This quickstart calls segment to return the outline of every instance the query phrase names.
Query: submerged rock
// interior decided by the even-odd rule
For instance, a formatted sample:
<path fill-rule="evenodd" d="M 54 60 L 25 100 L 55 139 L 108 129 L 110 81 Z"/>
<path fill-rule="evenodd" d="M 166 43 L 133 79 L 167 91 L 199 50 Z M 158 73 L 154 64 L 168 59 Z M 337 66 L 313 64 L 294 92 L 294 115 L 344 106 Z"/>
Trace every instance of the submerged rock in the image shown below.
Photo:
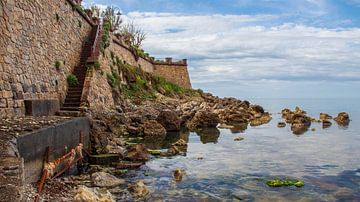
<path fill-rule="evenodd" d="M 179 131 L 180 129 L 180 125 L 181 121 L 178 115 L 175 111 L 169 110 L 168 109 L 166 110 L 161 111 L 156 120 L 157 120 L 157 122 L 161 124 L 168 132 L 171 131 Z"/>
<path fill-rule="evenodd" d="M 174 180 L 177 181 L 182 181 L 183 175 L 184 177 L 185 172 L 184 172 L 180 169 L 176 169 L 173 173 Z"/>
<path fill-rule="evenodd" d="M 147 161 L 149 158 L 149 154 L 147 148 L 142 144 L 137 144 L 135 145 L 131 145 L 127 152 L 126 157 L 128 159 L 132 161 Z"/>
<path fill-rule="evenodd" d="M 177 146 L 173 145 L 172 144 L 168 150 L 167 149 L 167 154 L 174 156 L 180 153 L 180 151 Z"/>
<path fill-rule="evenodd" d="M 350 121 L 349 114 L 345 112 L 340 112 L 342 113 L 339 113 L 337 117 L 334 118 L 334 119 L 338 124 L 342 126 L 346 126 L 348 125 Z"/>
<path fill-rule="evenodd" d="M 200 141 L 204 144 L 209 143 L 217 143 L 217 141 L 220 135 L 220 131 L 216 128 L 202 128 L 197 130 L 196 131 L 197 135 L 201 136 L 200 137 Z"/>
<path fill-rule="evenodd" d="M 240 141 L 244 139 L 243 137 L 238 137 L 234 138 L 234 141 Z"/>
<path fill-rule="evenodd" d="M 149 191 L 145 185 L 143 181 L 137 181 L 137 182 L 129 186 L 128 189 L 133 196 L 133 197 L 138 199 L 141 198 L 145 198 L 149 193 Z"/>
<path fill-rule="evenodd" d="M 93 185 L 99 187 L 114 187 L 125 183 L 125 180 L 121 179 L 118 178 L 112 175 L 105 172 L 96 172 L 91 175 L 91 180 Z"/>

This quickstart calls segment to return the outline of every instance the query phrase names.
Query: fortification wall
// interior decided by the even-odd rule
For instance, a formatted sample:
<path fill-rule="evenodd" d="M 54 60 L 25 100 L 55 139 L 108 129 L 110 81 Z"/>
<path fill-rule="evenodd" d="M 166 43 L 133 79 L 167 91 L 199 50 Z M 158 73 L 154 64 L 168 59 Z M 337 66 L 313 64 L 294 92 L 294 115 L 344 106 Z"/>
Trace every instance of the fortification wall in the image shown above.
<path fill-rule="evenodd" d="M 141 57 L 137 58 L 139 59 L 137 61 L 135 55 L 131 52 L 130 48 L 125 45 L 124 45 L 119 41 L 117 39 L 113 38 L 113 40 L 108 49 L 113 52 L 120 56 L 120 59 L 133 66 L 140 66 L 145 71 L 151 73 L 154 71 L 154 67 L 152 63 L 152 61 L 150 61 Z"/>
<path fill-rule="evenodd" d="M 75 65 L 79 63 L 82 46 L 89 34 L 92 26 L 91 22 L 78 12 L 68 0 L 60 0 L 56 1 L 40 0 L 33 1 L 25 0 L 1 0 L 0 3 L 0 98 L 0 117 L 24 115 L 24 100 L 31 99 L 53 99 L 60 100 L 64 99 L 67 87 L 66 76 L 71 73 Z M 59 69 L 55 69 L 55 61 L 60 61 L 61 65 Z"/>
<path fill-rule="evenodd" d="M 154 64 L 154 74 L 158 75 L 165 78 L 165 79 L 185 88 L 191 88 L 191 84 L 188 70 L 187 65 L 187 61 L 185 60 L 180 61 L 176 62 L 173 62 L 171 58 L 166 58 L 165 61 L 155 61 Z"/>

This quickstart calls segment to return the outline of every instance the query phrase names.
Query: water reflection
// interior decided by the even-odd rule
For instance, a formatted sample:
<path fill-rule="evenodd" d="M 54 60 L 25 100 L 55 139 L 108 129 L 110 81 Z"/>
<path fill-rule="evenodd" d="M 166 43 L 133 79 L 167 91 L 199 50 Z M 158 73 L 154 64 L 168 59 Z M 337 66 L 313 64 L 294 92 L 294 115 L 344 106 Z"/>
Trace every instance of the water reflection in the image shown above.
<path fill-rule="evenodd" d="M 245 131 L 247 129 L 248 125 L 247 123 L 243 123 L 243 124 L 234 125 L 234 127 L 232 128 L 230 128 L 231 133 L 237 134 L 235 133 L 241 133 Z"/>
<path fill-rule="evenodd" d="M 196 133 L 199 137 L 200 135 L 200 140 L 203 144 L 212 143 L 216 144 L 218 141 L 219 136 L 220 138 L 220 133 L 219 129 L 215 128 L 202 128 L 204 129 L 200 129 L 196 130 Z"/>
<path fill-rule="evenodd" d="M 180 139 L 182 139 L 186 142 L 189 142 L 189 139 L 190 131 L 185 128 L 183 128 L 179 131 L 173 132 L 168 132 L 166 136 L 164 137 L 144 137 L 143 141 L 141 142 L 145 144 L 147 148 L 155 150 L 164 149 L 168 149 L 169 147 Z"/>

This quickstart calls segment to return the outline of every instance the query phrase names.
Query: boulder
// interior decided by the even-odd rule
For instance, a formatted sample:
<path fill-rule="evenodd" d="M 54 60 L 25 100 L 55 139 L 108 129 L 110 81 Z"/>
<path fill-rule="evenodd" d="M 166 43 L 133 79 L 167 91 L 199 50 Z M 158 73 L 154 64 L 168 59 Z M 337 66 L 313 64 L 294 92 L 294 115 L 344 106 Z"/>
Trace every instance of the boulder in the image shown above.
<path fill-rule="evenodd" d="M 180 125 L 181 121 L 178 115 L 175 111 L 169 110 L 164 110 L 162 111 L 161 111 L 156 120 L 157 120 L 157 122 L 161 124 L 166 130 L 167 131 L 179 131 L 180 129 Z"/>
<path fill-rule="evenodd" d="M 198 128 L 216 128 L 216 127 L 220 121 L 218 115 L 214 113 L 208 111 L 202 110 L 204 111 L 198 111 L 195 115 L 191 120 L 191 121 L 187 123 L 187 127 L 192 130 L 194 130 Z"/>
<path fill-rule="evenodd" d="M 326 113 L 320 113 L 320 116 L 319 117 L 321 121 L 325 120 L 329 120 L 333 118 L 328 114 Z"/>
<path fill-rule="evenodd" d="M 149 153 L 146 147 L 142 144 L 134 144 L 136 145 L 131 145 L 127 152 L 126 156 L 126 160 L 127 159 L 131 161 L 141 161 L 139 162 L 147 161 L 149 158 Z"/>
<path fill-rule="evenodd" d="M 96 172 L 91 175 L 91 180 L 93 185 L 99 187 L 114 187 L 125 183 L 125 180 L 121 179 L 118 178 L 112 175 L 105 172 Z"/>
<path fill-rule="evenodd" d="M 161 124 L 154 120 L 147 120 L 149 121 L 144 121 L 146 122 L 142 125 L 143 131 L 144 136 L 159 136 L 163 137 L 166 136 L 166 131 L 164 127 Z"/>
<path fill-rule="evenodd" d="M 145 198 L 149 193 L 149 191 L 145 185 L 143 181 L 137 181 L 137 182 L 129 186 L 128 189 L 133 196 L 133 197 L 138 199 L 141 198 Z"/>
<path fill-rule="evenodd" d="M 83 186 L 79 186 L 75 191 L 74 202 L 100 202 L 98 201 L 105 202 L 115 202 L 115 201 L 109 191 L 105 190 L 100 190 L 97 188 L 89 188 L 85 186 L 81 185 Z"/>
<path fill-rule="evenodd" d="M 296 114 L 292 117 L 291 126 L 291 130 L 292 130 L 294 134 L 301 134 L 307 131 L 308 129 L 311 125 L 311 119 L 312 118 L 308 117 L 302 113 L 298 113 L 300 114 Z"/>
<path fill-rule="evenodd" d="M 350 121 L 349 116 L 349 114 L 345 112 L 340 112 L 342 113 L 339 113 L 337 117 L 334 118 L 334 119 L 339 125 L 346 126 L 348 125 Z"/>
<path fill-rule="evenodd" d="M 177 146 L 173 145 L 171 145 L 167 151 L 167 155 L 168 154 L 172 156 L 174 156 L 180 153 L 180 152 Z"/>

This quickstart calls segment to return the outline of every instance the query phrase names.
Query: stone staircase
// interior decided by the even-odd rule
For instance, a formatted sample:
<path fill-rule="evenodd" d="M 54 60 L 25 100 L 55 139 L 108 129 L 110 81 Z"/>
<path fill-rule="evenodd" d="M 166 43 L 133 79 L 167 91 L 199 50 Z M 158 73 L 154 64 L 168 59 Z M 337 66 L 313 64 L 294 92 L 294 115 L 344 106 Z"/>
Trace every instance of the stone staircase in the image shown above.
<path fill-rule="evenodd" d="M 79 65 L 74 68 L 73 74 L 77 77 L 79 84 L 76 86 L 69 86 L 68 89 L 65 101 L 57 115 L 64 116 L 80 116 L 80 111 L 81 99 L 87 72 L 87 64 L 89 64 L 88 59 L 92 56 L 94 44 L 97 43 L 98 33 L 98 26 L 95 26 L 91 32 L 89 37 L 87 41 L 85 43 L 82 51 Z"/>

